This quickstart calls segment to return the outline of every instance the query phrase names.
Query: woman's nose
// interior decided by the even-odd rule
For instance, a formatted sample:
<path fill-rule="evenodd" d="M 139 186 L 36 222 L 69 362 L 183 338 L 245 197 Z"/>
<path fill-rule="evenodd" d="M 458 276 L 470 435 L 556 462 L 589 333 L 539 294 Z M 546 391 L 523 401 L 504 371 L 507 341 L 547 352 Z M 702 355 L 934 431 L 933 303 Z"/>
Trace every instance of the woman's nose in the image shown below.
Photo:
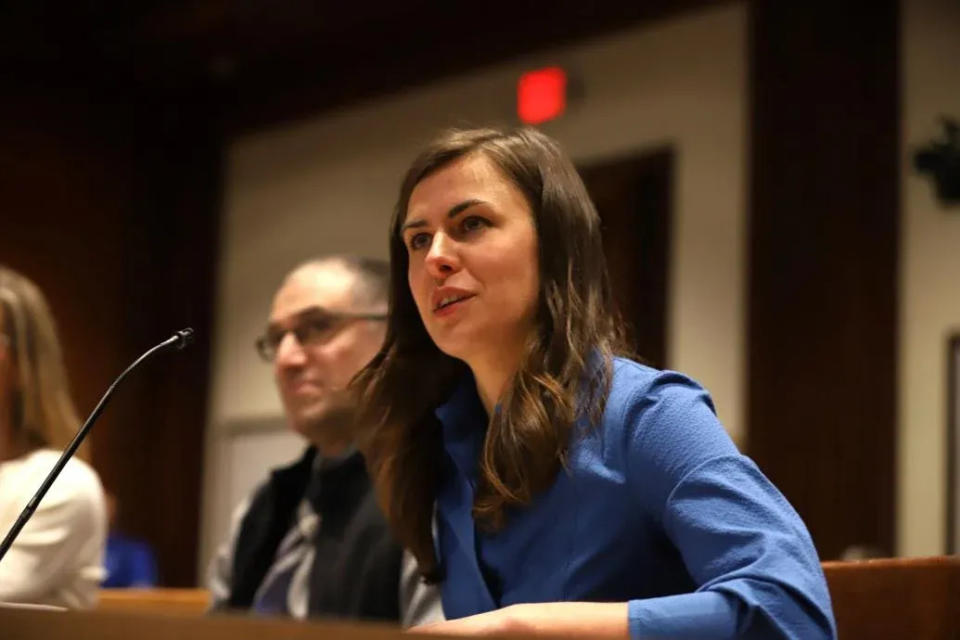
<path fill-rule="evenodd" d="M 460 267 L 456 249 L 456 242 L 444 233 L 435 233 L 432 239 L 431 245 L 425 260 L 426 267 L 431 276 L 438 279 L 444 279 L 456 271 Z"/>

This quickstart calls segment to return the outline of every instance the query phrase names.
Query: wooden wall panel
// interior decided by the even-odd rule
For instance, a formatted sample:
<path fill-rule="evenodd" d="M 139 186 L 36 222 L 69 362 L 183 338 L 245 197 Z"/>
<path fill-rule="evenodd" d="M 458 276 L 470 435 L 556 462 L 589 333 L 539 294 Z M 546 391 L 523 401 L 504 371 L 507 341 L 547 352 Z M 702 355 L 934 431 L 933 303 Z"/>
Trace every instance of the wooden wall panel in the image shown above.
<path fill-rule="evenodd" d="M 219 189 L 220 142 L 195 113 L 187 115 L 153 104 L 88 99 L 83 91 L 27 89 L 0 106 L 0 197 L 4 232 L 0 233 L 0 260 L 38 282 L 56 314 L 77 409 L 86 418 L 110 383 L 136 356 L 187 324 L 197 329 L 198 341 L 188 352 L 162 356 L 136 372 L 120 387 L 92 433 L 93 462 L 106 486 L 120 499 L 120 528 L 149 541 L 156 548 L 162 584 L 183 586 L 195 583 L 203 439 Z"/>
<path fill-rule="evenodd" d="M 896 404 L 898 200 L 898 15 L 896 1 L 840 3 L 826 2 L 788 3 L 760 0 L 751 3 L 750 84 L 752 108 L 748 362 L 749 451 L 805 518 L 824 559 L 837 558 L 849 544 L 871 544 L 889 553 L 894 550 L 894 471 Z"/>

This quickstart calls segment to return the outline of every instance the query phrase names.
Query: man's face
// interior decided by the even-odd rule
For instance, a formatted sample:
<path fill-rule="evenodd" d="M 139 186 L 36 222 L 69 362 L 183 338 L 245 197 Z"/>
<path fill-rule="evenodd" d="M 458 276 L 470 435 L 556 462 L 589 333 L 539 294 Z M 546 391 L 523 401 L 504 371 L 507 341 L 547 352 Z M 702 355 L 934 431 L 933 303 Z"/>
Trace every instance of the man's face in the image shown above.
<path fill-rule="evenodd" d="M 275 296 L 269 320 L 268 332 L 277 335 L 286 330 L 277 346 L 274 361 L 275 378 L 291 427 L 315 444 L 351 439 L 349 430 L 352 426 L 354 407 L 352 397 L 345 390 L 350 380 L 377 352 L 384 337 L 384 323 L 377 320 L 337 319 L 337 314 L 385 312 L 385 308 L 360 308 L 354 302 L 352 292 L 356 279 L 350 271 L 335 263 L 304 267 L 290 275 Z M 306 339 L 301 343 L 294 331 Z"/>

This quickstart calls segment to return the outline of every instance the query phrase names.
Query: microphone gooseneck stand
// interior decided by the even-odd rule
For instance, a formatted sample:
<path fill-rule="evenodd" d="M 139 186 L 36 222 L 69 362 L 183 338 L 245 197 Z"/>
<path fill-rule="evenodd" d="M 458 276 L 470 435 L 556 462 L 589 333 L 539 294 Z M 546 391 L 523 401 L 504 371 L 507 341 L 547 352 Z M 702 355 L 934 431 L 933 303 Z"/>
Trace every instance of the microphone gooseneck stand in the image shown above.
<path fill-rule="evenodd" d="M 100 400 L 84 424 L 62 454 L 33 497 L 28 503 L 0 545 L 0 562 L 18 535 L 37 508 L 40 502 L 69 460 L 80 446 L 116 388 L 125 377 L 142 363 L 158 353 L 174 348 L 180 351 L 193 341 L 193 331 L 190 327 L 179 331 L 171 337 L 145 352 L 117 377 Z"/>

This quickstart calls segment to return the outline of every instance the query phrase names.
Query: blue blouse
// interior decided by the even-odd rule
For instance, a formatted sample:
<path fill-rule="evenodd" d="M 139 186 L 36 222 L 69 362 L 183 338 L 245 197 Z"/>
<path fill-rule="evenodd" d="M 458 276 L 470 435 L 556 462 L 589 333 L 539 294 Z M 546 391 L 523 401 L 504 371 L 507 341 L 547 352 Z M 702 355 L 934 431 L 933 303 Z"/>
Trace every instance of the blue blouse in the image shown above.
<path fill-rule="evenodd" d="M 487 416 L 469 374 L 436 414 L 442 425 L 446 461 L 437 501 L 436 546 L 446 576 L 441 589 L 446 618 L 458 618 L 518 603 L 561 601 L 627 601 L 631 637 L 711 640 L 725 638 L 835 638 L 836 632 L 827 586 L 811 538 L 797 513 L 750 459 L 740 454 L 715 416 L 711 399 L 699 385 L 681 374 L 656 370 L 618 357 L 602 423 L 593 427 L 584 419 L 576 425 L 566 469 L 560 471 L 553 485 L 525 508 L 511 510 L 505 527 L 494 534 L 476 528 L 471 513 Z"/>

